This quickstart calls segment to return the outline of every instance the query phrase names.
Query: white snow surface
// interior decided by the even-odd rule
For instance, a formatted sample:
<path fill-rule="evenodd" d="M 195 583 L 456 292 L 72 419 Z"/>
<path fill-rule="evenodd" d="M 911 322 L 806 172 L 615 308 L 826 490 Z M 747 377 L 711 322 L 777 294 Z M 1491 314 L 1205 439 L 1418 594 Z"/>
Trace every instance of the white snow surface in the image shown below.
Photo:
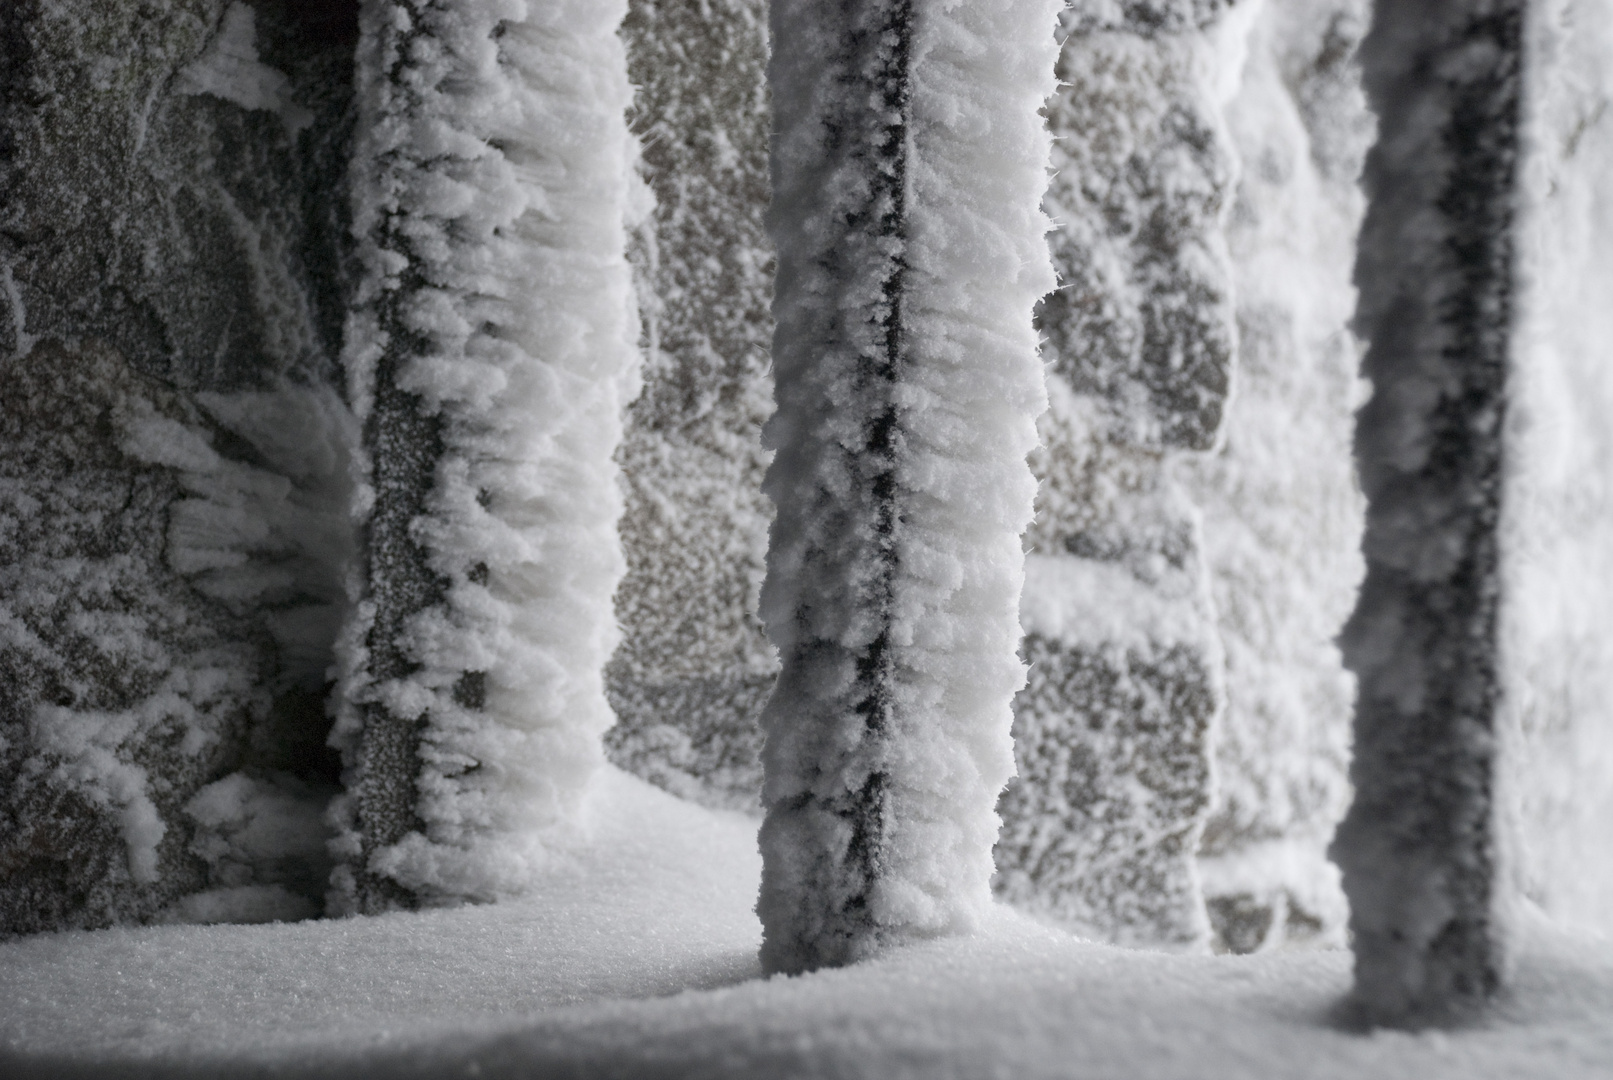
<path fill-rule="evenodd" d="M 1349 955 L 1341 951 L 1279 952 L 1249 957 L 1184 956 L 1131 951 L 1087 942 L 995 907 L 972 935 L 917 944 L 851 968 L 763 980 L 755 958 L 761 931 L 750 909 L 759 871 L 752 820 L 682 802 L 614 769 L 605 770 L 586 814 L 590 845 L 567 852 L 528 896 L 501 904 L 270 926 L 157 927 L 43 935 L 0 945 L 0 1072 L 10 1078 L 94 1076 L 449 1076 L 1013 1078 L 1480 1080 L 1526 1076 L 1573 1080 L 1613 1076 L 1613 942 L 1572 937 L 1536 919 L 1522 942 L 1512 992 L 1485 1017 L 1456 1031 L 1354 1033 L 1330 1020 L 1349 983 Z"/>
<path fill-rule="evenodd" d="M 362 136 L 354 160 L 374 164 L 354 202 L 365 276 L 347 330 L 348 395 L 361 421 L 373 410 L 377 366 L 389 345 L 379 314 L 407 268 L 426 282 L 401 294 L 399 323 L 428 343 L 400 366 L 396 383 L 443 419 L 444 448 L 426 510 L 410 527 L 448 588 L 446 602 L 415 613 L 401 641 L 418 671 L 387 681 L 369 675 L 363 641 L 373 611 L 361 597 L 338 645 L 344 703 L 332 739 L 349 748 L 361 737 L 359 702 L 380 701 L 394 718 L 426 717 L 416 811 L 426 828 L 373 855 L 369 867 L 425 897 L 486 899 L 518 891 L 546 857 L 543 831 L 569 823 L 602 756 L 601 735 L 613 722 L 600 671 L 619 639 L 610 601 L 624 568 L 616 527 L 622 505 L 613 453 L 621 437 L 622 405 L 638 392 L 637 320 L 625 252 L 630 168 L 635 152 L 624 116 L 631 99 L 619 26 L 626 0 L 478 0 L 452 6 L 373 5 L 364 17 L 393 23 L 367 33 L 358 63 Z M 474 710 L 455 701 L 454 685 L 466 671 L 485 675 L 485 703 Z M 332 812 L 341 827 L 338 855 L 356 858 L 362 849 L 345 801 Z M 387 237 L 392 229 L 406 237 L 416 265 Z"/>

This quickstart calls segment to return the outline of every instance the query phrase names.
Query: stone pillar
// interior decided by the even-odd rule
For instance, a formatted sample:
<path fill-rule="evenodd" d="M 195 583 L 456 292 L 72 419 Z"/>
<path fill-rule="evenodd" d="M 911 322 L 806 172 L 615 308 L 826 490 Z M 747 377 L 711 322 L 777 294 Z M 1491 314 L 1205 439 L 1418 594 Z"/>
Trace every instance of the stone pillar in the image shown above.
<path fill-rule="evenodd" d="M 1356 968 L 1355 1005 L 1369 1021 L 1401 1023 L 1444 1017 L 1482 1000 L 1497 988 L 1504 962 L 1497 910 L 1497 821 L 1499 524 L 1508 361 L 1513 337 L 1515 207 L 1517 199 L 1521 74 L 1525 13 L 1522 0 L 1443 0 L 1424 4 L 1379 4 L 1362 50 L 1365 85 L 1379 120 L 1379 140 L 1367 158 L 1365 184 L 1369 202 L 1357 257 L 1358 331 L 1370 342 L 1363 369 L 1374 390 L 1358 417 L 1356 455 L 1367 506 L 1365 583 L 1342 639 L 1346 662 L 1359 679 L 1352 778 L 1356 796 L 1332 848 L 1350 901 Z"/>
<path fill-rule="evenodd" d="M 420 902 L 490 899 L 521 890 L 545 860 L 545 834 L 572 822 L 612 721 L 601 674 L 617 638 L 610 600 L 622 571 L 616 463 L 623 407 L 638 389 L 637 323 L 625 250 L 630 140 L 624 121 L 631 96 L 619 26 L 627 4 L 583 0 L 518 7 L 482 0 L 370 0 L 363 7 L 358 62 L 358 132 L 350 178 L 361 272 L 346 329 L 343 356 L 350 400 L 363 426 L 364 557 L 341 647 L 341 708 L 334 734 L 345 760 L 333 904 L 340 911 L 373 911 Z"/>

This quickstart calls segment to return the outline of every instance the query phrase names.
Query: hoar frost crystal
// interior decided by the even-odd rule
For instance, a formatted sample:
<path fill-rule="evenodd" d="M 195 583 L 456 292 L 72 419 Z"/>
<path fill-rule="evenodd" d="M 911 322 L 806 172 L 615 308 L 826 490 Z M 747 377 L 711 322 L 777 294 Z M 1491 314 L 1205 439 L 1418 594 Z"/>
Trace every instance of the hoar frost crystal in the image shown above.
<path fill-rule="evenodd" d="M 777 508 L 762 599 L 762 616 L 784 666 L 764 715 L 763 964 L 777 972 L 857 961 L 889 943 L 966 928 L 989 901 L 995 798 L 1012 769 L 1010 699 L 1023 680 L 1016 608 L 1022 573 L 1019 535 L 1029 518 L 1036 486 L 1025 462 L 1046 400 L 1030 310 L 1053 285 L 1039 200 L 1046 183 L 1048 136 L 1037 112 L 1052 88 L 1056 2 L 1023 0 L 952 4 L 928 0 L 780 0 L 773 13 L 770 74 L 775 114 L 771 232 L 778 252 L 774 352 L 778 410 L 765 431 L 777 455 L 764 485 Z"/>
<path fill-rule="evenodd" d="M 411 902 L 492 897 L 518 890 L 545 857 L 540 832 L 569 820 L 602 753 L 600 739 L 611 720 L 600 672 L 617 638 L 609 600 L 622 571 L 614 451 L 620 436 L 622 404 L 637 391 L 637 348 L 624 234 L 630 145 L 623 115 L 632 97 L 618 27 L 626 2 L 372 0 L 363 8 L 358 77 L 360 138 L 353 157 L 354 215 L 364 273 L 344 346 L 351 401 L 364 426 L 367 561 L 354 618 L 344 632 L 342 706 L 335 732 L 347 760 L 335 908 L 368 911 Z"/>

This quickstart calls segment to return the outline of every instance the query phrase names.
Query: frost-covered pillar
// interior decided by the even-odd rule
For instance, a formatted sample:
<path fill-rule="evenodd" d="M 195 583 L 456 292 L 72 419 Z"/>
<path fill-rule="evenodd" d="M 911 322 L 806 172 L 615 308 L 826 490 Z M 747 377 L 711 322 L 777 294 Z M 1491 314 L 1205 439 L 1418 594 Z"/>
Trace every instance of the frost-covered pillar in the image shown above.
<path fill-rule="evenodd" d="M 1221 659 L 1207 587 L 1198 513 L 1178 475 L 1186 456 L 1216 446 L 1230 390 L 1235 340 L 1231 274 L 1221 225 L 1235 170 L 1219 108 L 1236 77 L 1245 11 L 1219 2 L 1078 3 L 1065 10 L 1058 96 L 1049 108 L 1056 174 L 1047 197 L 1061 287 L 1039 310 L 1049 361 L 1050 410 L 1041 422 L 1042 445 L 1033 462 L 1041 481 L 1036 520 L 1028 532 L 1023 651 L 1031 675 L 1014 708 L 1018 777 L 1003 795 L 996 889 L 1006 900 L 1045 913 L 1092 936 L 1139 945 L 1177 947 L 1204 942 L 1208 930 L 1194 859 L 1211 795 L 1211 727 L 1221 704 Z"/>
<path fill-rule="evenodd" d="M 1367 498 L 1366 579 L 1342 640 L 1347 664 L 1359 677 L 1352 778 L 1357 794 L 1333 846 L 1351 904 L 1357 1004 L 1368 1019 L 1392 1022 L 1446 1014 L 1495 990 L 1502 967 L 1496 901 L 1495 797 L 1499 664 L 1497 644 L 1498 544 L 1506 375 L 1512 328 L 1514 228 L 1524 10 L 1522 0 L 1447 0 L 1416 4 L 1380 3 L 1361 51 L 1366 87 L 1379 119 L 1379 140 L 1367 159 L 1365 185 L 1370 199 L 1357 261 L 1358 329 L 1370 343 L 1363 367 L 1374 394 L 1359 415 L 1355 450 Z"/>
<path fill-rule="evenodd" d="M 419 900 L 494 896 L 520 888 L 542 856 L 540 831 L 568 819 L 601 755 L 600 737 L 611 721 L 600 673 L 617 637 L 609 599 L 621 573 L 615 451 L 623 402 L 637 389 L 636 332 L 623 232 L 630 144 L 623 116 L 631 97 L 618 27 L 626 1 L 372 0 L 362 10 L 358 81 L 359 131 L 351 175 L 363 276 L 348 326 L 345 356 L 351 400 L 363 424 L 368 515 L 357 613 L 345 632 L 343 709 L 335 731 L 347 761 L 335 904 L 345 910 L 373 910 Z"/>
<path fill-rule="evenodd" d="M 772 252 L 763 221 L 768 202 L 767 0 L 633 0 L 622 28 L 636 94 L 629 122 L 644 144 L 641 170 L 655 205 L 631 246 L 646 338 L 645 390 L 629 409 L 620 460 L 626 504 L 621 529 L 627 571 L 615 602 L 624 637 L 607 668 L 607 692 L 618 721 L 606 737 L 612 761 L 686 798 L 747 811 L 758 811 L 761 779 L 759 714 L 776 678 L 777 663 L 756 614 L 771 509 L 760 489 L 766 462 L 759 431 L 772 406 L 768 354 L 771 342 Z"/>
<path fill-rule="evenodd" d="M 1225 661 L 1225 707 L 1214 743 L 1216 783 L 1197 861 L 1216 948 L 1243 953 L 1305 942 L 1343 945 L 1348 910 L 1326 847 L 1349 799 L 1347 772 L 1354 687 L 1335 640 L 1354 603 L 1361 572 L 1362 504 L 1350 451 L 1355 409 L 1361 401 L 1358 344 L 1347 328 L 1356 300 L 1350 278 L 1363 203 L 1357 177 L 1373 130 L 1353 56 L 1370 14 L 1366 0 L 1272 0 L 1253 10 L 1239 90 L 1225 112 L 1232 147 L 1242 165 L 1226 224 L 1238 328 L 1238 372 L 1219 449 L 1190 461 L 1183 475 L 1202 514 L 1204 552 Z"/>
<path fill-rule="evenodd" d="M 1051 284 L 1040 208 L 1049 142 L 1037 110 L 1052 87 L 1054 3 L 1044 0 L 986 0 L 961 6 L 935 0 L 776 0 L 773 12 L 770 75 L 775 112 L 771 230 L 779 254 L 774 349 L 778 409 L 766 432 L 777 453 L 765 485 L 776 506 L 762 614 L 784 666 L 764 716 L 763 965 L 776 972 L 858 961 L 889 943 L 966 928 L 989 901 L 995 798 L 1012 770 L 1009 704 L 1024 675 L 1016 657 L 1021 531 L 1030 514 L 1035 485 L 1025 463 L 1045 400 L 1030 309 Z"/>

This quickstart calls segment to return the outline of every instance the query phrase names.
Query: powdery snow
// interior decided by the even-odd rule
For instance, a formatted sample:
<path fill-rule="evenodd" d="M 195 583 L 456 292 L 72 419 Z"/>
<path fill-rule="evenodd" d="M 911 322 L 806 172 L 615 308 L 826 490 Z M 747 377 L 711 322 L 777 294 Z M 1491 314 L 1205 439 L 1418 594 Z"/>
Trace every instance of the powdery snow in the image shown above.
<path fill-rule="evenodd" d="M 1452 1032 L 1354 1034 L 1329 1019 L 1349 985 L 1349 955 L 1343 951 L 1270 953 L 1252 957 L 1174 956 L 1088 943 L 998 907 L 972 936 L 918 944 L 850 969 L 762 980 L 755 958 L 761 931 L 750 909 L 759 870 L 752 821 L 686 804 L 614 770 L 606 770 L 591 802 L 590 839 L 527 898 L 498 905 L 258 927 L 163 927 L 44 935 L 0 946 L 0 1071 L 9 1078 L 93 1076 L 531 1076 L 767 1078 L 1021 1078 L 1473 1080 L 1527 1076 L 1571 1080 L 1613 1075 L 1613 945 L 1597 938 L 1570 939 L 1538 922 L 1522 940 L 1512 991 L 1483 1022 Z"/>

